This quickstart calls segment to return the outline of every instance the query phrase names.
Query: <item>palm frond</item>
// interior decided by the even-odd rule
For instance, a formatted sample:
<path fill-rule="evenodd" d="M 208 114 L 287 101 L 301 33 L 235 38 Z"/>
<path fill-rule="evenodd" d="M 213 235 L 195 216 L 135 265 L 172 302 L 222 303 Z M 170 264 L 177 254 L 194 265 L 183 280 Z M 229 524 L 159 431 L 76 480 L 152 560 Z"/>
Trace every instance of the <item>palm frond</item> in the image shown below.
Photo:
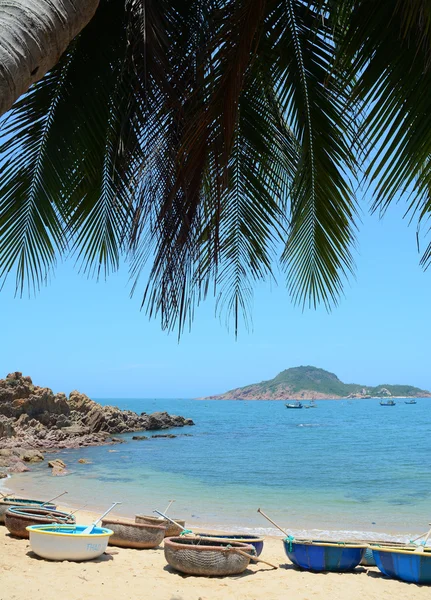
<path fill-rule="evenodd" d="M 278 37 L 274 46 L 277 56 L 273 66 L 278 85 L 278 92 L 285 116 L 301 146 L 301 155 L 295 178 L 291 201 L 291 229 L 282 259 L 288 271 L 288 284 L 295 300 L 303 304 L 307 301 L 314 306 L 322 301 L 329 307 L 334 303 L 343 287 L 343 277 L 353 272 L 354 262 L 351 250 L 355 240 L 354 230 L 357 213 L 352 186 L 349 179 L 354 173 L 356 161 L 351 149 L 354 130 L 348 103 L 349 85 L 341 87 L 334 61 L 333 25 L 328 14 L 323 14 L 315 7 L 288 0 L 286 10 L 280 10 L 273 15 L 275 22 L 272 31 Z"/>

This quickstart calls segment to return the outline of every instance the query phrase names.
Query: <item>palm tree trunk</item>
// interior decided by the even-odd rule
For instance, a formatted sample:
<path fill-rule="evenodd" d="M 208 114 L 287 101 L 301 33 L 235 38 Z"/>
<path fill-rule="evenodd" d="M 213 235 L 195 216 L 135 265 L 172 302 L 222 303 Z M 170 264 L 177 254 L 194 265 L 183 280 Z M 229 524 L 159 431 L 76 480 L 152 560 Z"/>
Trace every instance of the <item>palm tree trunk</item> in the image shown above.
<path fill-rule="evenodd" d="M 46 72 L 54 66 L 71 41 L 85 26 L 92 19 L 100 0 L 0 0 L 0 116 L 8 110 L 19 96 L 26 92 L 32 83 L 42 78 Z"/>

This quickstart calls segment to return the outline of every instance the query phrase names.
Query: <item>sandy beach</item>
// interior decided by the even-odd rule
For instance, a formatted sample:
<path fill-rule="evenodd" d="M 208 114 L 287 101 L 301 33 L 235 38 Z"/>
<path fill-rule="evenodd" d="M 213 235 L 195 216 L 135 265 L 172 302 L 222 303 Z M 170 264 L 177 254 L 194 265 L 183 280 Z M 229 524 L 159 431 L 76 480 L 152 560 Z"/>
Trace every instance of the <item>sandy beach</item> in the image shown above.
<path fill-rule="evenodd" d="M 148 598 L 156 600 L 209 600 L 224 599 L 247 600 L 279 600 L 288 596 L 297 600 L 323 599 L 328 600 L 385 600 L 403 600 L 414 596 L 415 600 L 430 599 L 430 586 L 420 586 L 387 579 L 375 568 L 358 567 L 353 573 L 343 574 L 327 573 L 323 574 L 300 571 L 285 556 L 280 538 L 266 538 L 262 558 L 278 566 L 276 571 L 262 564 L 252 564 L 242 575 L 223 578 L 212 578 L 184 576 L 167 567 L 162 546 L 153 550 L 131 550 L 109 546 L 106 554 L 96 560 L 83 563 L 64 562 L 54 563 L 39 558 L 31 552 L 29 541 L 12 538 L 3 525 L 0 529 L 0 544 L 1 600 L 10 600 L 28 598 L 35 600 L 79 600 L 86 598 L 113 600 L 127 600 L 133 598 Z M 82 511 L 76 513 L 78 522 L 89 523 L 96 515 Z"/>

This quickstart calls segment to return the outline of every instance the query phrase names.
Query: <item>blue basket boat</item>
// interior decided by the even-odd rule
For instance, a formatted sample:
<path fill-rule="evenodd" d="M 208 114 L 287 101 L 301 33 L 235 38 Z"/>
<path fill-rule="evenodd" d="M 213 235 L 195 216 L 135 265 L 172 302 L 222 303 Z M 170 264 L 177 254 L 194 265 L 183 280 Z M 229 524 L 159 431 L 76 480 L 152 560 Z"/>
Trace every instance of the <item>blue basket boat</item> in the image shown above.
<path fill-rule="evenodd" d="M 405 547 L 401 549 L 397 548 L 373 548 L 373 555 L 377 566 L 384 575 L 407 582 L 419 584 L 431 584 L 431 548 L 424 548 L 424 552 L 415 552 L 415 548 Z"/>
<path fill-rule="evenodd" d="M 253 535 L 231 534 L 224 534 L 220 535 L 216 534 L 208 534 L 201 533 L 197 534 L 194 534 L 200 537 L 212 538 L 215 540 L 231 541 L 251 545 L 255 548 L 256 554 L 258 557 L 262 553 L 264 542 L 264 538 L 257 536 Z"/>
<path fill-rule="evenodd" d="M 366 544 L 358 543 L 349 543 L 314 540 L 298 540 L 287 538 L 283 541 L 286 554 L 293 564 L 303 569 L 319 572 L 326 571 L 342 572 L 351 571 L 357 567 L 361 561 L 367 548 Z"/>

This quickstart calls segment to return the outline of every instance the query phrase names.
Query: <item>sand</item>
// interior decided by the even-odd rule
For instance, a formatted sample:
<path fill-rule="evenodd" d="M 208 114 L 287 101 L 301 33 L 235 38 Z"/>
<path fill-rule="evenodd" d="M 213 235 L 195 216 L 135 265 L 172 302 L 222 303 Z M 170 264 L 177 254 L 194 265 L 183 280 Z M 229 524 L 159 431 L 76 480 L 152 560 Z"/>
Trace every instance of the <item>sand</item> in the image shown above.
<path fill-rule="evenodd" d="M 358 567 L 355 572 L 346 574 L 304 572 L 295 568 L 284 554 L 281 538 L 266 538 L 262 558 L 279 566 L 277 571 L 259 563 L 249 567 L 242 575 L 223 578 L 212 578 L 184 576 L 173 571 L 167 565 L 162 547 L 152 550 L 130 550 L 109 546 L 106 554 L 96 560 L 83 563 L 64 562 L 54 563 L 40 559 L 31 552 L 29 541 L 12 538 L 4 526 L 0 526 L 0 600 L 26 599 L 37 600 L 115 600 L 141 599 L 170 600 L 207 600 L 218 599 L 247 600 L 278 600 L 288 598 L 299 600 L 323 599 L 328 600 L 405 600 L 410 598 L 431 600 L 431 590 L 429 586 L 420 586 L 387 579 L 375 568 Z M 77 522 L 89 523 L 94 515 L 82 511 L 77 513 Z"/>

